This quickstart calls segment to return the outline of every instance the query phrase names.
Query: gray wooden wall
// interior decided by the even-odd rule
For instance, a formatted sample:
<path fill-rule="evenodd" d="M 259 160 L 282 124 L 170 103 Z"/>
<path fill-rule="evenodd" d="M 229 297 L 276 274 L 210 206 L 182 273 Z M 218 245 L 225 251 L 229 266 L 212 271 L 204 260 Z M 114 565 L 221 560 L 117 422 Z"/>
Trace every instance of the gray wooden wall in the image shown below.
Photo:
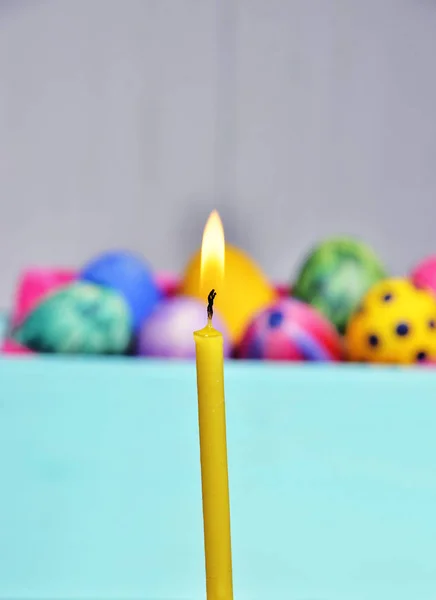
<path fill-rule="evenodd" d="M 419 257 L 436 249 L 434 229 L 436 203 L 436 3 L 429 0 L 20 0 L 0 2 L 0 305 L 8 306 L 18 271 L 29 263 L 78 265 L 98 250 L 118 245 L 140 250 L 157 268 L 180 269 L 201 238 L 201 229 L 210 209 L 216 205 L 222 213 L 228 239 L 245 247 L 258 259 L 271 277 L 287 280 L 306 249 L 319 237 L 344 232 L 360 235 L 374 245 L 395 272 L 403 272 Z"/>

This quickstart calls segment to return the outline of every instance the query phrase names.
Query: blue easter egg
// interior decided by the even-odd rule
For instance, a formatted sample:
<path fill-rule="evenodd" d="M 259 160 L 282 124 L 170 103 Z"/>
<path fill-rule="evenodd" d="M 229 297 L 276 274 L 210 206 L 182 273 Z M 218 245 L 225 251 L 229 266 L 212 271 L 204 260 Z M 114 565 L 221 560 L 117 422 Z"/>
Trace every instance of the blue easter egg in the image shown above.
<path fill-rule="evenodd" d="M 136 254 L 126 251 L 110 251 L 102 254 L 85 265 L 79 274 L 79 279 L 99 285 L 111 288 L 121 294 L 125 300 L 131 312 L 133 328 L 135 332 L 152 312 L 160 299 L 161 295 L 154 277 L 148 265 Z"/>

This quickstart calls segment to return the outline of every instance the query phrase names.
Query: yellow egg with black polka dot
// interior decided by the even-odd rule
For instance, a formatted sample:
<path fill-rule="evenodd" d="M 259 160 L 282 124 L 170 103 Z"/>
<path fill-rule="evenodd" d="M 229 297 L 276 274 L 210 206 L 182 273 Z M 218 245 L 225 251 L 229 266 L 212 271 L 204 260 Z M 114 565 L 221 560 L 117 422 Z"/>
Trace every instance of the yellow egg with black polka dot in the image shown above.
<path fill-rule="evenodd" d="M 351 318 L 346 331 L 346 346 L 349 360 L 363 362 L 409 364 L 436 359 L 436 298 L 425 290 L 417 289 L 408 279 L 386 279 L 372 287 L 363 300 L 360 306 Z"/>

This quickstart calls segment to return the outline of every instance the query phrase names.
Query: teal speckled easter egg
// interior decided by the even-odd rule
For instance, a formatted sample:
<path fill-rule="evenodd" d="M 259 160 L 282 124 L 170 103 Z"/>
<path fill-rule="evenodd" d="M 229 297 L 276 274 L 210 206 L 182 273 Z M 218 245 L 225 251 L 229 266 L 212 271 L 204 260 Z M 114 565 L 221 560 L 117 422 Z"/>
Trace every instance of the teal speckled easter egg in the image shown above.
<path fill-rule="evenodd" d="M 21 325 L 12 332 L 12 338 L 17 342 L 35 352 L 48 353 L 89 354 L 121 354 L 126 352 L 131 341 L 132 329 L 129 309 L 121 296 L 110 289 L 87 283 L 79 282 L 67 286 L 49 296 L 30 313 Z"/>

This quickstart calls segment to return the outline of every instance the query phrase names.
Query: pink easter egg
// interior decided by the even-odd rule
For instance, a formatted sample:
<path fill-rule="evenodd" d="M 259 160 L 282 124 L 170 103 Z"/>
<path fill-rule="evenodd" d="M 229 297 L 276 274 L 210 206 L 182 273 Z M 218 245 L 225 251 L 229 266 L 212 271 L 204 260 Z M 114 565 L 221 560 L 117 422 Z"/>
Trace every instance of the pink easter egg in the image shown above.
<path fill-rule="evenodd" d="M 419 263 L 412 271 L 410 277 L 415 286 L 422 288 L 427 289 L 436 294 L 436 255 L 428 257 Z"/>
<path fill-rule="evenodd" d="M 3 342 L 1 351 L 6 354 L 17 355 L 33 355 L 34 352 L 25 347 L 11 339 L 7 339 Z"/>
<path fill-rule="evenodd" d="M 280 299 L 275 303 L 255 316 L 245 333 L 239 346 L 237 354 L 240 358 L 255 359 L 301 361 L 334 361 L 341 360 L 343 353 L 341 338 L 332 324 L 312 307 L 300 301 L 290 298 Z"/>
<path fill-rule="evenodd" d="M 12 321 L 14 325 L 23 320 L 36 306 L 41 301 L 49 294 L 70 283 L 75 279 L 75 273 L 69 269 L 47 268 L 29 268 L 23 272 L 19 280 L 15 296 L 15 300 L 12 313 Z"/>
<path fill-rule="evenodd" d="M 166 298 L 175 296 L 179 287 L 179 278 L 174 273 L 168 272 L 159 272 L 157 275 L 157 285 L 161 292 L 162 296 Z"/>

